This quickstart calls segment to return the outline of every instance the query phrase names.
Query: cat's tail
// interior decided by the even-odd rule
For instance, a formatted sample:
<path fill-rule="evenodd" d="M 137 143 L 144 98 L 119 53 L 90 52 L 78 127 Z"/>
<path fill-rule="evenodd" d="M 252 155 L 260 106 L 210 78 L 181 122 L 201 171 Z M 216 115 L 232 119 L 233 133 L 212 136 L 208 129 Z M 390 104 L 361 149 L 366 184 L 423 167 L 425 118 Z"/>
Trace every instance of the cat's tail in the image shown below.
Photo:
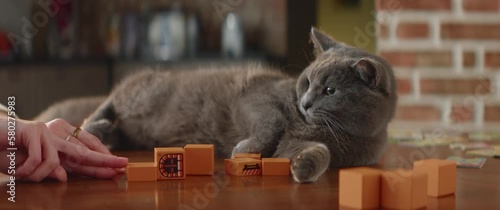
<path fill-rule="evenodd" d="M 57 118 L 63 119 L 71 125 L 75 127 L 80 127 L 83 123 L 84 119 L 90 115 L 106 100 L 107 96 L 96 96 L 92 97 L 88 97 L 72 98 L 57 102 L 51 105 L 32 120 L 44 122 L 46 123 Z"/>

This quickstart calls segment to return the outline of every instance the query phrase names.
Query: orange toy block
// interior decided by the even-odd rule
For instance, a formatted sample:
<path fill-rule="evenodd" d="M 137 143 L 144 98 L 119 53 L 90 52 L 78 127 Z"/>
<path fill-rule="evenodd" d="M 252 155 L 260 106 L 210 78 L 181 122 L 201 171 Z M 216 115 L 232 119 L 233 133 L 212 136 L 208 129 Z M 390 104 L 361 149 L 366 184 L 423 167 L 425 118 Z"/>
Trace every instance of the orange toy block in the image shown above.
<path fill-rule="evenodd" d="M 156 181 L 157 179 L 157 173 L 156 166 L 154 162 L 140 162 L 136 163 L 129 163 L 127 166 L 127 180 L 130 181 Z"/>
<path fill-rule="evenodd" d="M 414 161 L 414 170 L 420 172 L 427 173 L 428 178 L 427 191 L 428 196 L 437 197 L 454 194 L 456 190 L 456 162 L 447 160 L 433 159 L 426 159 L 428 160 Z"/>
<path fill-rule="evenodd" d="M 210 144 L 188 144 L 184 147 L 186 160 L 185 167 L 186 171 L 186 175 L 213 175 L 214 171 L 214 145 Z"/>
<path fill-rule="evenodd" d="M 262 175 L 277 175 L 288 176 L 290 173 L 290 160 L 287 158 L 262 158 Z"/>
<path fill-rule="evenodd" d="M 234 155 L 234 159 L 239 158 L 251 158 L 261 160 L 261 154 L 255 153 L 237 153 Z"/>
<path fill-rule="evenodd" d="M 400 169 L 398 170 L 382 172 L 381 185 L 381 205 L 383 208 L 394 209 L 417 209 L 426 207 L 428 202 L 427 191 L 427 174 L 425 173 L 407 170 Z"/>
<path fill-rule="evenodd" d="M 346 207 L 358 209 L 378 209 L 380 204 L 380 194 L 381 170 L 365 167 L 355 167 L 357 168 L 341 169 L 339 173 L 339 204 Z"/>
<path fill-rule="evenodd" d="M 157 180 L 170 179 L 185 179 L 185 152 L 183 148 L 179 147 L 165 147 L 161 148 L 154 148 L 155 160 L 156 165 L 157 163 Z"/>
<path fill-rule="evenodd" d="M 251 158 L 238 158 L 234 159 L 225 159 L 225 163 L 224 164 L 226 173 L 233 175 L 239 176 L 243 176 L 260 175 L 262 171 L 261 162 L 261 160 L 259 160 Z"/>

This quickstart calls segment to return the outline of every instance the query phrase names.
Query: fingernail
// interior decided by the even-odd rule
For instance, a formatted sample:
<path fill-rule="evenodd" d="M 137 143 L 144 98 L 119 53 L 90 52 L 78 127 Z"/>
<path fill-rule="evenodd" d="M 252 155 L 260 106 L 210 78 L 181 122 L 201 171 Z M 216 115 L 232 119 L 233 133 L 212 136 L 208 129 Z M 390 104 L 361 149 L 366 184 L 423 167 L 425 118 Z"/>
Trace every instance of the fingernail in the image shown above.
<path fill-rule="evenodd" d="M 126 168 L 116 168 L 115 171 L 119 173 L 124 173 L 126 170 Z"/>

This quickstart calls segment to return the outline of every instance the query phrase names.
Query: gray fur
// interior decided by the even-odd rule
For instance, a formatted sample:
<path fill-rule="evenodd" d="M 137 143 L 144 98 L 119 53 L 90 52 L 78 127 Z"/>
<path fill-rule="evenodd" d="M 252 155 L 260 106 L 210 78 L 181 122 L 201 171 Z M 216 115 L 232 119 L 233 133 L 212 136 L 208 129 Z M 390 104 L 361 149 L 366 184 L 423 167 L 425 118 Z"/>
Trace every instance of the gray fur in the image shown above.
<path fill-rule="evenodd" d="M 387 133 L 387 125 L 394 113 L 396 98 L 394 77 L 390 66 L 382 59 L 361 50 L 337 42 L 323 33 L 313 29 L 310 34 L 316 49 L 316 59 L 295 79 L 272 69 L 259 65 L 230 66 L 219 68 L 206 68 L 190 71 L 146 71 L 128 78 L 116 87 L 109 97 L 88 119 L 84 125 L 84 129 L 102 138 L 115 130 L 123 132 L 136 147 L 151 149 L 160 146 L 183 146 L 189 143 L 215 143 L 216 155 L 220 157 L 229 157 L 236 152 L 261 153 L 263 157 L 281 157 L 290 158 L 292 162 L 291 168 L 294 179 L 299 182 L 314 182 L 329 167 L 340 167 L 372 164 L 377 162 L 383 150 Z M 333 88 L 330 96 L 325 93 L 327 86 Z"/>

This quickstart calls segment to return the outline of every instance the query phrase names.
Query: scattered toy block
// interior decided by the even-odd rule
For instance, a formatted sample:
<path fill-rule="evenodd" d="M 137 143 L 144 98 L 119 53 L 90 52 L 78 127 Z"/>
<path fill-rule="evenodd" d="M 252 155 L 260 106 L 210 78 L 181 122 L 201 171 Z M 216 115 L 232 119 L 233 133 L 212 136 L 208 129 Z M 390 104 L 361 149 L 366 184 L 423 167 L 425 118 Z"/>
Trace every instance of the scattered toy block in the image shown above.
<path fill-rule="evenodd" d="M 186 175 L 213 175 L 214 171 L 214 144 L 188 144 L 184 147 L 185 153 L 185 157 L 186 161 L 185 166 Z"/>
<path fill-rule="evenodd" d="M 435 159 L 426 159 L 428 160 L 414 161 L 414 171 L 426 173 L 428 177 L 427 192 L 428 196 L 438 197 L 447 195 L 454 194 L 456 190 L 456 163 L 455 161 Z"/>
<path fill-rule="evenodd" d="M 170 179 L 184 179 L 186 174 L 185 173 L 185 152 L 183 148 L 179 147 L 165 147 L 161 148 L 155 148 L 154 151 L 155 157 L 155 162 L 158 166 L 157 171 L 157 180 Z"/>
<path fill-rule="evenodd" d="M 287 158 L 262 158 L 262 175 L 275 175 L 288 176 L 290 173 L 290 160 Z"/>
<path fill-rule="evenodd" d="M 380 187 L 381 177 L 382 171 L 377 169 L 365 167 L 355 167 L 357 168 L 341 169 L 339 173 L 339 205 L 351 208 L 360 209 L 378 209 L 380 204 Z"/>
<path fill-rule="evenodd" d="M 225 159 L 225 163 L 224 164 L 226 173 L 233 175 L 239 176 L 243 176 L 260 175 L 262 171 L 261 162 L 261 160 L 259 160 L 251 158 L 238 158 L 234 159 Z"/>
<path fill-rule="evenodd" d="M 234 154 L 233 160 L 234 159 L 239 158 L 251 158 L 261 160 L 261 154 L 257 153 L 238 153 Z"/>
<path fill-rule="evenodd" d="M 140 162 L 136 163 L 129 163 L 127 166 L 127 180 L 130 181 L 156 181 L 157 179 L 157 173 L 156 164 L 153 162 Z"/>
<path fill-rule="evenodd" d="M 381 178 L 381 207 L 389 209 L 417 209 L 426 207 L 428 202 L 427 191 L 427 174 L 422 172 L 399 169 L 400 170 L 388 171 L 383 172 Z"/>

